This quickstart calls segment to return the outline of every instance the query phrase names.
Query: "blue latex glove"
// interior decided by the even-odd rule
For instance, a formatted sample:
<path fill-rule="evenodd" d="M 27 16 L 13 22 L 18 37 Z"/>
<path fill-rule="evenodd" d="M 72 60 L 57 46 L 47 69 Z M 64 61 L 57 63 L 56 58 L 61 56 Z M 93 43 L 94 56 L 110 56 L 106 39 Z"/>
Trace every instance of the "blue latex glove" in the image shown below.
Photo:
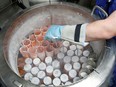
<path fill-rule="evenodd" d="M 57 40 L 60 40 L 61 38 L 61 30 L 65 27 L 63 26 L 57 25 L 54 25 L 50 26 L 50 27 L 47 32 L 44 39 L 49 40 L 55 40 L 53 39 Z"/>

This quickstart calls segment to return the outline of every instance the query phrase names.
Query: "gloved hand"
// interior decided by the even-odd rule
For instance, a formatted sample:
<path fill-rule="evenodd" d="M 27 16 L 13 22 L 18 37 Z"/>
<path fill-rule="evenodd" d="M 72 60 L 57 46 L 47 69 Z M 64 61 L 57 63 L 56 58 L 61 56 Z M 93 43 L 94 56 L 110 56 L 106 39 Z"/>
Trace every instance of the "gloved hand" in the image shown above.
<path fill-rule="evenodd" d="M 50 27 L 47 32 L 45 36 L 45 39 L 49 40 L 53 40 L 53 39 L 57 40 L 61 39 L 61 31 L 64 27 L 65 26 L 57 25 L 54 25 L 50 26 Z"/>
<path fill-rule="evenodd" d="M 63 25 L 65 26 L 58 25 L 54 25 L 50 26 L 45 36 L 45 39 L 50 40 L 55 40 L 53 39 L 57 40 L 62 39 L 67 40 L 73 42 L 77 42 L 84 43 L 85 41 L 86 33 L 85 29 L 86 31 L 86 27 L 87 23 L 85 24 L 71 25 Z"/>

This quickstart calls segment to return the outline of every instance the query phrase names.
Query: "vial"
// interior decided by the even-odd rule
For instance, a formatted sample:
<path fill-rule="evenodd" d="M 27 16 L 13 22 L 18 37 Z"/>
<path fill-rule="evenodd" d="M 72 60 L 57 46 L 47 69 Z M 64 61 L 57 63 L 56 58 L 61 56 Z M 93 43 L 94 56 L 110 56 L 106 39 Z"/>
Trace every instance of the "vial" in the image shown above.
<path fill-rule="evenodd" d="M 70 42 L 66 41 L 64 41 L 63 44 L 63 46 L 68 48 L 70 46 Z"/>
<path fill-rule="evenodd" d="M 65 54 L 64 56 L 64 53 L 61 53 L 61 52 L 57 54 L 57 58 L 60 60 L 64 58 Z"/>
<path fill-rule="evenodd" d="M 69 47 L 71 51 L 72 49 L 73 51 L 76 50 L 76 46 L 75 45 L 72 45 Z"/>
<path fill-rule="evenodd" d="M 81 57 L 80 58 L 80 62 L 83 63 L 87 62 L 87 58 L 83 56 Z"/>
<path fill-rule="evenodd" d="M 40 79 L 44 79 L 44 78 L 46 75 L 47 74 L 43 71 L 39 71 L 37 75 L 38 78 Z"/>
<path fill-rule="evenodd" d="M 60 62 L 58 60 L 54 60 L 52 63 L 53 68 L 56 69 L 60 68 Z"/>
<path fill-rule="evenodd" d="M 56 78 L 61 76 L 61 71 L 59 69 L 55 69 L 53 72 L 53 76 L 56 77 Z"/>
<path fill-rule="evenodd" d="M 69 63 L 68 63 L 64 65 L 64 69 L 66 73 L 70 71 L 72 69 L 72 65 Z"/>
<path fill-rule="evenodd" d="M 39 85 L 40 84 L 40 80 L 36 77 L 34 77 L 31 79 L 31 83 L 36 84 L 34 85 Z"/>
<path fill-rule="evenodd" d="M 32 59 L 30 58 L 26 58 L 25 61 L 26 64 L 32 64 Z"/>
<path fill-rule="evenodd" d="M 67 53 L 68 56 L 73 56 L 74 55 L 74 51 L 72 50 L 68 50 Z"/>
<path fill-rule="evenodd" d="M 65 56 L 63 59 L 64 63 L 70 63 L 71 61 L 71 57 L 69 56 Z"/>
<path fill-rule="evenodd" d="M 54 78 L 53 81 L 53 85 L 56 86 L 60 86 L 61 82 L 62 81 L 58 78 Z"/>
<path fill-rule="evenodd" d="M 47 75 L 52 76 L 53 72 L 53 67 L 49 65 L 49 66 L 46 67 L 46 71 Z"/>
<path fill-rule="evenodd" d="M 69 76 L 71 79 L 77 76 L 77 74 L 76 70 L 73 69 L 69 71 Z"/>
<path fill-rule="evenodd" d="M 73 64 L 73 69 L 76 69 L 74 70 L 79 71 L 81 67 L 81 64 L 78 62 L 74 63 Z"/>
<path fill-rule="evenodd" d="M 34 67 L 31 69 L 31 73 L 34 75 L 38 75 L 37 74 L 39 71 L 38 67 Z"/>
<path fill-rule="evenodd" d="M 42 62 L 40 63 L 38 68 L 41 70 L 45 70 L 46 68 L 46 64 Z"/>
<path fill-rule="evenodd" d="M 67 52 L 67 48 L 65 47 L 61 47 L 60 51 L 63 53 L 66 53 Z"/>
<path fill-rule="evenodd" d="M 52 57 L 49 56 L 45 58 L 45 62 L 47 65 L 51 65 L 52 63 Z"/>
<path fill-rule="evenodd" d="M 30 64 L 26 64 L 25 66 L 24 64 L 24 71 L 29 72 L 31 71 L 32 66 Z"/>
<path fill-rule="evenodd" d="M 88 50 L 84 50 L 86 51 L 83 51 L 83 56 L 88 57 L 90 53 Z"/>
<path fill-rule="evenodd" d="M 79 61 L 79 57 L 77 56 L 73 56 L 72 59 L 73 64 L 74 63 Z"/>
<path fill-rule="evenodd" d="M 39 58 L 35 58 L 33 61 L 33 63 L 36 67 L 37 66 L 40 64 L 41 60 Z"/>
<path fill-rule="evenodd" d="M 45 85 L 51 85 L 52 81 L 51 77 L 47 76 L 46 76 L 43 81 Z"/>
<path fill-rule="evenodd" d="M 69 79 L 67 74 L 63 74 L 60 76 L 60 80 L 63 82 L 67 82 Z"/>
<path fill-rule="evenodd" d="M 30 73 L 26 73 L 24 76 L 24 79 L 27 80 L 27 81 L 32 79 L 33 77 L 34 76 Z"/>

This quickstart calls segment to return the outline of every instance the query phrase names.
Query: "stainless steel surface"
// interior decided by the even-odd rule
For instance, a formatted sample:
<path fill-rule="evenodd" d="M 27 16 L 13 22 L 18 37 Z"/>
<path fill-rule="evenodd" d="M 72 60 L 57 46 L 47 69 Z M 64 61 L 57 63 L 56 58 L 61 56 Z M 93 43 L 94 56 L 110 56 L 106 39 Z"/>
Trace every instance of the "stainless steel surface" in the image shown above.
<path fill-rule="evenodd" d="M 4 28 L 0 33 L 0 57 L 0 76 L 2 80 L 7 86 L 8 87 L 17 87 L 16 84 L 13 84 L 14 81 L 18 81 L 16 82 L 23 84 L 20 86 L 25 87 L 38 87 L 26 81 L 18 76 L 17 62 L 18 50 L 20 46 L 20 44 L 23 38 L 29 34 L 32 30 L 36 28 L 44 25 L 55 24 L 76 24 L 94 21 L 94 20 L 91 16 L 87 11 L 88 10 L 83 9 L 83 7 L 77 5 L 66 3 L 59 3 L 55 2 L 57 3 L 50 3 L 52 4 L 47 3 L 38 5 L 31 8 L 32 9 L 27 10 L 21 15 L 20 16 L 21 13 L 15 16 L 8 22 Z M 99 59 L 97 68 L 87 77 L 76 83 L 70 86 L 73 87 L 98 87 L 102 85 L 108 77 L 111 72 L 115 61 L 114 48 L 114 40 L 109 40 L 107 41 L 99 41 L 91 42 L 91 46 L 93 47 L 95 53 L 97 53 Z M 6 33 L 7 28 L 8 29 L 7 33 Z M 3 41 L 4 37 L 5 39 L 3 43 Z"/>

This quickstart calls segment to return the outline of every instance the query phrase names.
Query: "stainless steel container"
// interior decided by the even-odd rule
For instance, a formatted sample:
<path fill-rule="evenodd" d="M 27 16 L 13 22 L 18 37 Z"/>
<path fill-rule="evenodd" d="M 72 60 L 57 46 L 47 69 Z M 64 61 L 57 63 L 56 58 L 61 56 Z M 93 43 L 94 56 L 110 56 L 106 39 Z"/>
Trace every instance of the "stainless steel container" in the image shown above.
<path fill-rule="evenodd" d="M 31 8 L 14 16 L 6 25 L 2 31 L 0 33 L 0 39 L 2 39 L 2 41 L 0 43 L 0 77 L 4 84 L 8 87 L 38 87 L 27 81 L 26 81 L 20 77 L 17 66 L 17 60 L 20 44 L 22 40 L 26 36 L 32 32 L 32 30 L 38 27 L 39 27 L 51 24 L 77 24 L 81 23 L 90 22 L 94 21 L 94 18 L 88 12 L 88 10 L 80 6 L 72 4 L 67 3 L 63 3 L 53 2 L 52 3 L 48 4 L 50 3 L 41 4 L 34 6 Z M 98 58 L 97 67 L 89 76 L 74 84 L 70 86 L 72 87 L 106 87 L 106 83 L 106 82 L 112 71 L 115 60 L 114 47 L 115 49 L 115 43 L 113 39 L 105 41 L 100 41 L 90 42 L 90 44 L 97 55 Z M 104 85 L 105 83 L 105 86 L 102 85 Z M 4 42 L 3 40 L 4 38 Z"/>

